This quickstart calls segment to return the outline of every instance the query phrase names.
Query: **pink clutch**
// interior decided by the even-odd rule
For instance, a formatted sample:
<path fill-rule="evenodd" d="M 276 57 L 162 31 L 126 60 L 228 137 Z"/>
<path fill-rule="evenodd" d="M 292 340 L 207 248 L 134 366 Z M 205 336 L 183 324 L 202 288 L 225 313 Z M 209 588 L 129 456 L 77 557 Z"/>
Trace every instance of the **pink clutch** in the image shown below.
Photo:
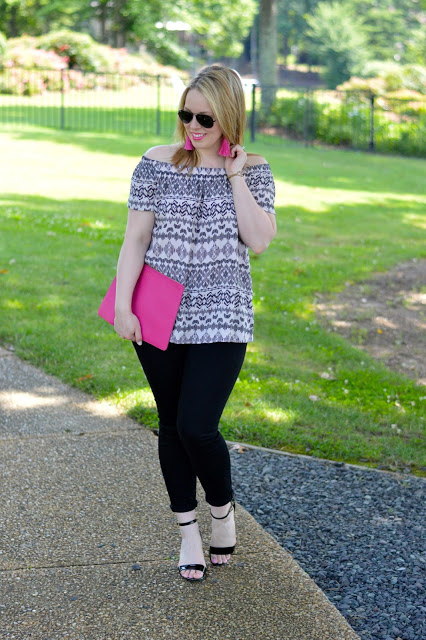
<path fill-rule="evenodd" d="M 143 340 L 162 350 L 167 349 L 185 286 L 180 283 L 166 276 L 149 266 L 145 264 L 135 286 L 132 301 L 132 311 L 138 318 L 140 322 Z M 116 278 L 115 277 L 98 310 L 98 315 L 113 325 L 115 316 Z"/>

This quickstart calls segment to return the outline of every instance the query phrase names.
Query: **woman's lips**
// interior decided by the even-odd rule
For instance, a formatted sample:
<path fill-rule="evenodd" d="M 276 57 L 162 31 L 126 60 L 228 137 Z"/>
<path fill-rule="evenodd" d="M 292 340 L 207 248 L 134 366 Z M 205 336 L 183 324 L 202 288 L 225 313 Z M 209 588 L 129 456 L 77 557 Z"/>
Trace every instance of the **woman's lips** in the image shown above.
<path fill-rule="evenodd" d="M 193 140 L 198 141 L 204 138 L 206 134 L 197 134 L 191 133 Z"/>

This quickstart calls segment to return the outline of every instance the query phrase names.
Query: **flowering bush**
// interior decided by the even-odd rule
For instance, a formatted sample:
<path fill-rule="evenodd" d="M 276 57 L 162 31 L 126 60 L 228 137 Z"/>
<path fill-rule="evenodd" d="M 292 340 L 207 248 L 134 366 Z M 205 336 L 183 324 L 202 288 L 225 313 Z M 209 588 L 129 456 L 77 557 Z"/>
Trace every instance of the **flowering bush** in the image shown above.
<path fill-rule="evenodd" d="M 377 81 L 381 81 L 384 85 L 384 92 L 391 92 L 406 88 L 412 90 L 422 93 L 426 93 L 426 67 L 419 65 L 411 64 L 403 65 L 390 61 L 369 61 L 364 67 L 361 74 L 363 78 Z M 351 83 L 356 79 L 352 78 L 347 82 Z"/>
<path fill-rule="evenodd" d="M 54 51 L 47 51 L 40 49 L 16 45 L 13 47 L 8 47 L 5 60 L 4 65 L 8 67 L 13 67 L 15 66 L 27 69 L 39 68 L 48 69 L 62 69 L 67 68 L 67 60 L 59 56 Z"/>
<path fill-rule="evenodd" d="M 381 95 L 386 92 L 386 87 L 385 80 L 379 77 L 367 78 L 362 78 L 354 76 L 347 81 L 336 87 L 337 91 L 360 92 L 372 93 L 376 95 Z"/>
<path fill-rule="evenodd" d="M 64 29 L 38 37 L 24 35 L 19 38 L 9 39 L 6 43 L 3 65 L 4 70 L 0 72 L 0 93 L 8 93 L 20 95 L 31 95 L 45 91 L 96 89 L 122 90 L 140 83 L 140 74 L 176 73 L 174 69 L 159 66 L 148 53 L 137 55 L 129 54 L 125 48 L 115 49 L 109 46 L 98 44 L 87 34 L 74 32 Z M 10 74 L 10 69 L 33 70 L 38 70 L 38 79 L 24 74 Z M 2 41 L 0 36 L 0 64 Z"/>
<path fill-rule="evenodd" d="M 0 93 L 30 96 L 43 93 L 46 87 L 44 80 L 39 74 L 27 69 L 13 68 L 1 74 L 0 75 Z"/>
<path fill-rule="evenodd" d="M 37 37 L 31 36 L 25 34 L 21 36 L 14 38 L 9 38 L 7 41 L 7 48 L 13 48 L 16 46 L 23 48 L 30 48 L 34 49 L 37 48 Z"/>
<path fill-rule="evenodd" d="M 139 73 L 141 74 L 146 73 L 146 65 L 143 59 L 139 56 L 129 54 L 125 48 L 121 48 L 115 49 L 107 45 L 98 45 L 100 53 L 102 54 L 104 61 L 103 72 L 126 74 Z"/>
<path fill-rule="evenodd" d="M 69 70 L 64 77 L 64 81 L 66 82 L 65 91 L 69 88 L 72 89 L 82 90 L 83 89 L 90 88 L 90 83 L 86 79 L 85 74 L 80 71 L 76 70 Z"/>
<path fill-rule="evenodd" d="M 59 56 L 66 59 L 68 68 L 89 71 L 103 71 L 103 57 L 99 51 L 99 46 L 95 42 L 88 34 L 75 32 L 64 29 L 59 31 L 55 31 L 37 38 L 37 47 L 41 49 L 52 50 Z"/>

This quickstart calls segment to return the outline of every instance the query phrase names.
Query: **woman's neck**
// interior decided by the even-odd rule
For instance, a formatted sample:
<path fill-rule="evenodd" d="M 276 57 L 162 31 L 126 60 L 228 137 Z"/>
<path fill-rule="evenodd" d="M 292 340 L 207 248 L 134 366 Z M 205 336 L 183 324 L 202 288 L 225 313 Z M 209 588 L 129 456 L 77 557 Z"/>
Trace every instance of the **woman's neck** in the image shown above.
<path fill-rule="evenodd" d="M 209 154 L 205 153 L 201 154 L 200 152 L 201 162 L 199 166 L 209 168 L 225 168 L 225 158 L 221 156 L 216 152 Z"/>

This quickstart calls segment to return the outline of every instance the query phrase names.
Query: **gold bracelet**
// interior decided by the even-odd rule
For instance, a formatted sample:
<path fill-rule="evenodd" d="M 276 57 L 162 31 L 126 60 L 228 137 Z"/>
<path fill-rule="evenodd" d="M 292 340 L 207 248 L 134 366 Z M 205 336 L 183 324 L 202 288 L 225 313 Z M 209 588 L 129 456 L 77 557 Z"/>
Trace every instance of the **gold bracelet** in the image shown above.
<path fill-rule="evenodd" d="M 241 171 L 239 171 L 235 173 L 230 175 L 227 174 L 227 176 L 229 180 L 233 177 L 235 176 L 239 176 L 243 177 L 243 175 Z"/>

